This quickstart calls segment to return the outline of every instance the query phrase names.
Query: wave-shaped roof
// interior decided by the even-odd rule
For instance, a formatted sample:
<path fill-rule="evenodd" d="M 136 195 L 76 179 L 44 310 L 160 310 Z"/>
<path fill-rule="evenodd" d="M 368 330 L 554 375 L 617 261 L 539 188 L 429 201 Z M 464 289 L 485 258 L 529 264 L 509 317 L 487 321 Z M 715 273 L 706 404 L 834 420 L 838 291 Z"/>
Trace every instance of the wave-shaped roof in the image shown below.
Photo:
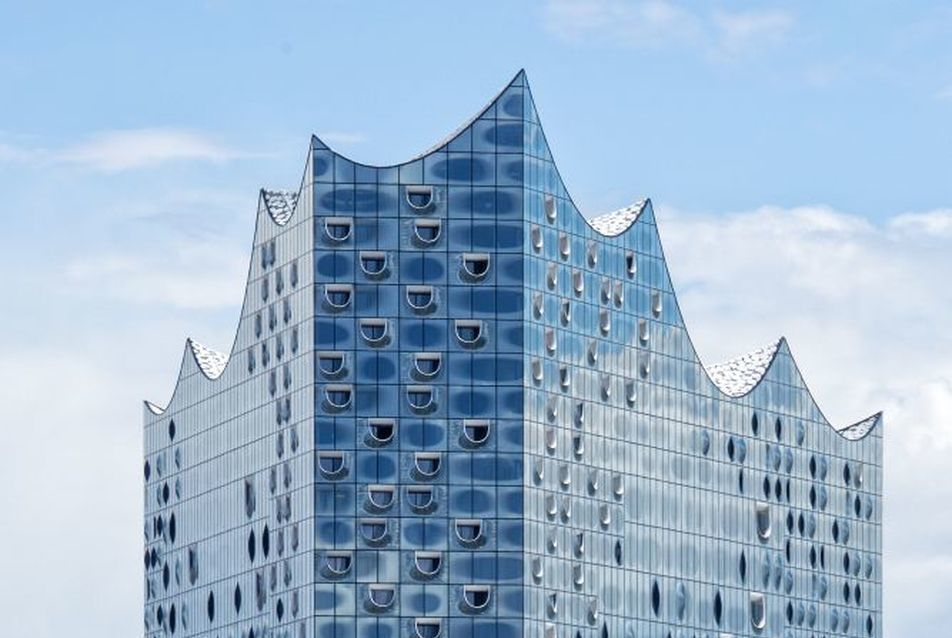
<path fill-rule="evenodd" d="M 537 128 L 538 139 L 534 140 L 531 155 L 549 158 L 555 171 L 555 189 L 568 200 L 575 214 L 582 215 L 572 200 L 553 160 L 533 102 L 524 71 L 520 71 L 490 102 L 487 106 L 431 149 L 402 164 L 379 168 L 401 167 L 438 152 L 446 151 L 485 115 L 492 113 L 514 119 L 522 117 L 524 122 Z M 768 378 L 781 351 L 789 355 L 789 348 L 783 338 L 748 353 L 724 362 L 706 366 L 706 371 L 714 387 L 727 398 L 740 399 L 756 389 L 758 385 Z M 259 243 L 260 233 L 272 233 L 266 228 L 262 229 L 261 219 L 269 219 L 275 230 L 285 227 L 293 217 L 304 192 L 262 188 L 259 195 L 258 222 L 255 233 L 255 243 Z M 643 199 L 621 209 L 592 217 L 587 220 L 593 230 L 605 237 L 617 237 L 626 233 L 643 218 L 654 227 L 654 218 L 650 199 Z M 201 374 L 210 381 L 220 378 L 228 364 L 229 356 L 189 339 L 186 348 Z M 869 434 L 883 420 L 880 412 L 837 431 L 846 439 L 857 440 Z M 342 161 L 364 166 L 337 153 L 316 137 L 312 135 L 311 150 L 327 150 Z M 148 413 L 159 416 L 165 409 L 146 401 Z M 190 371 L 184 360 L 179 379 Z M 508 92 L 514 88 L 520 92 L 518 101 Z M 309 154 L 306 176 L 310 170 L 311 155 Z M 664 274 L 670 280 L 665 266 Z"/>

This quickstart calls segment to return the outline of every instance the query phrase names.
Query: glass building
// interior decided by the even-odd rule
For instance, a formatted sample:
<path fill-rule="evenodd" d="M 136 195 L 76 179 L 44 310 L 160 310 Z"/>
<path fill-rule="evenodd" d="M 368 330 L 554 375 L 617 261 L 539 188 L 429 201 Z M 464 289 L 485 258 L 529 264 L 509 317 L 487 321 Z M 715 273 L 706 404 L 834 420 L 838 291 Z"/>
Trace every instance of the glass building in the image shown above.
<path fill-rule="evenodd" d="M 882 431 L 878 414 L 845 428 L 833 428 L 814 402 L 783 339 L 726 363 L 705 367 L 690 341 L 669 276 L 649 200 L 588 220 L 575 207 L 553 161 L 522 71 L 476 117 L 433 149 L 399 166 L 375 167 L 349 161 L 313 137 L 298 191 L 262 190 L 246 291 L 231 354 L 220 354 L 190 340 L 186 343 L 177 385 L 167 408 L 145 404 L 144 635 L 231 638 L 678 638 L 882 636 Z"/>

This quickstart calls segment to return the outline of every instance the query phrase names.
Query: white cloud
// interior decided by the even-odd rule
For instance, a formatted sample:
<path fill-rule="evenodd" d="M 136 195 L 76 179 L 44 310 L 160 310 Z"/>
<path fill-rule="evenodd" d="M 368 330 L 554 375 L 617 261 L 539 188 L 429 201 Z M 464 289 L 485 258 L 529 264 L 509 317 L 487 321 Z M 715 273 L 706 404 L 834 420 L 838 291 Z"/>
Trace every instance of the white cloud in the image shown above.
<path fill-rule="evenodd" d="M 144 128 L 136 129 L 103 131 L 89 136 L 85 141 L 55 149 L 0 144 L 0 161 L 37 164 L 60 164 L 73 165 L 96 171 L 113 172 L 145 168 L 167 163 L 187 161 L 219 163 L 254 155 L 223 145 L 200 133 L 170 128 Z"/>
<path fill-rule="evenodd" d="M 690 9 L 675 3 L 661 0 L 548 0 L 545 11 L 545 23 L 550 32 L 568 41 L 594 43 L 641 48 L 660 48 L 688 45 L 719 59 L 731 58 L 777 44 L 790 32 L 796 21 L 791 13 L 782 10 L 712 11 Z"/>
<path fill-rule="evenodd" d="M 822 206 L 790 208 L 767 207 L 730 215 L 688 214 L 659 207 L 659 227 L 686 322 L 704 361 L 716 361 L 741 353 L 782 334 L 788 337 L 793 352 L 819 404 L 834 423 L 844 425 L 882 408 L 885 412 L 886 501 L 885 538 L 886 635 L 928 635 L 947 615 L 942 595 L 922 595 L 922 573 L 930 574 L 932 592 L 952 591 L 952 551 L 946 542 L 952 535 L 952 512 L 937 505 L 952 499 L 952 484 L 944 480 L 952 453 L 952 333 L 952 290 L 947 281 L 952 269 L 952 236 L 949 210 L 899 214 L 880 224 Z M 923 525 L 922 512 L 928 512 L 928 525 Z"/>

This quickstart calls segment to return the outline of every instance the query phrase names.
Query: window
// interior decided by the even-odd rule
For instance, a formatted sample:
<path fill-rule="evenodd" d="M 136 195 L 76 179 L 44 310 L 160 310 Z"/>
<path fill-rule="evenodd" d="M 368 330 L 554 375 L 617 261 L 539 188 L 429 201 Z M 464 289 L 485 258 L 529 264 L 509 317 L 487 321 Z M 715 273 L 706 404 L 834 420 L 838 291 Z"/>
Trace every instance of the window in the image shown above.
<path fill-rule="evenodd" d="M 418 312 L 424 312 L 432 309 L 434 305 L 434 287 L 427 285 L 412 285 L 407 287 L 406 292 L 406 297 L 408 305 L 414 310 Z"/>
<path fill-rule="evenodd" d="M 609 310 L 601 310 L 599 313 L 599 327 L 603 335 L 609 335 L 611 328 L 611 315 Z"/>
<path fill-rule="evenodd" d="M 490 421 L 481 419 L 464 419 L 462 423 L 462 433 L 467 446 L 475 447 L 485 444 L 489 437 L 490 433 Z"/>
<path fill-rule="evenodd" d="M 457 519 L 455 523 L 455 531 L 457 538 L 460 543 L 468 545 L 475 544 L 481 541 L 483 537 L 483 528 L 482 521 L 475 519 Z"/>
<path fill-rule="evenodd" d="M 325 574 L 334 577 L 338 577 L 347 574 L 350 570 L 352 562 L 352 553 L 347 551 L 328 551 L 324 557 L 324 563 L 323 570 Z"/>
<path fill-rule="evenodd" d="M 594 241 L 589 241 L 587 245 L 587 260 L 590 267 L 596 266 L 598 261 L 598 244 Z"/>
<path fill-rule="evenodd" d="M 562 258 L 565 259 L 569 257 L 571 252 L 571 244 L 569 236 L 565 233 L 560 233 L 559 240 L 559 252 Z"/>
<path fill-rule="evenodd" d="M 321 473 L 327 478 L 332 479 L 341 478 L 346 472 L 344 453 L 339 451 L 324 451 L 318 453 L 318 463 Z"/>
<path fill-rule="evenodd" d="M 385 344 L 388 339 L 389 325 L 387 319 L 367 318 L 359 320 L 359 326 L 361 335 L 366 342 L 372 346 L 380 346 Z"/>
<path fill-rule="evenodd" d="M 438 574 L 441 568 L 441 555 L 439 552 L 423 551 L 418 551 L 414 553 L 414 566 L 419 575 L 429 578 Z"/>
<path fill-rule="evenodd" d="M 613 299 L 616 307 L 621 307 L 624 301 L 624 286 L 623 282 L 619 281 L 614 283 L 613 288 Z"/>
<path fill-rule="evenodd" d="M 374 544 L 379 544 L 384 542 L 388 535 L 388 527 L 386 519 L 378 519 L 361 519 L 359 526 L 361 536 L 367 543 Z"/>
<path fill-rule="evenodd" d="M 760 630 L 764 629 L 766 625 L 766 602 L 763 594 L 752 592 L 750 595 L 750 618 L 751 624 L 755 629 Z"/>
<path fill-rule="evenodd" d="M 686 615 L 688 598 L 686 588 L 683 583 L 680 582 L 676 585 L 674 603 L 675 609 L 675 615 L 679 621 L 683 621 Z"/>
<path fill-rule="evenodd" d="M 490 587 L 482 585 L 465 585 L 462 590 L 462 595 L 465 608 L 469 613 L 484 611 L 488 606 L 490 601 L 491 593 Z"/>
<path fill-rule="evenodd" d="M 552 195 L 546 194 L 544 197 L 544 206 L 546 218 L 551 222 L 555 222 L 557 215 L 557 209 L 555 200 Z"/>
<path fill-rule="evenodd" d="M 771 528 L 770 509 L 769 504 L 759 502 L 755 504 L 755 513 L 757 528 L 758 537 L 763 541 L 767 541 L 770 537 L 772 532 Z"/>
<path fill-rule="evenodd" d="M 441 620 L 433 618 L 416 618 L 414 622 L 414 626 L 416 638 L 439 638 L 442 633 L 442 627 Z"/>
<path fill-rule="evenodd" d="M 713 613 L 715 622 L 717 626 L 721 626 L 723 615 L 723 602 L 722 597 L 720 592 L 718 591 L 715 595 L 713 603 Z"/>
<path fill-rule="evenodd" d="M 370 584 L 367 590 L 367 598 L 370 608 L 374 611 L 384 611 L 390 608 L 394 602 L 396 589 L 394 585 L 386 584 Z"/>
<path fill-rule="evenodd" d="M 424 245 L 433 245 L 439 240 L 441 232 L 441 223 L 439 219 L 418 219 L 414 221 L 414 237 L 417 243 Z"/>
<path fill-rule="evenodd" d="M 414 455 L 414 469 L 416 474 L 420 477 L 427 479 L 434 478 L 439 472 L 441 468 L 441 457 L 440 453 L 434 452 L 416 452 Z"/>
<path fill-rule="evenodd" d="M 646 320 L 640 319 L 638 322 L 638 336 L 640 341 L 642 345 L 646 345 L 649 341 L 650 337 L 650 333 L 649 326 Z"/>
<path fill-rule="evenodd" d="M 430 511 L 435 504 L 433 488 L 429 487 L 409 487 L 407 490 L 407 502 L 412 510 L 419 513 Z"/>
<path fill-rule="evenodd" d="M 464 278 L 476 280 L 484 278 L 489 271 L 490 257 L 489 253 L 463 253 L 461 260 Z"/>
<path fill-rule="evenodd" d="M 408 204 L 413 210 L 420 211 L 424 211 L 430 207 L 433 202 L 434 190 L 432 186 L 416 185 L 416 186 L 406 186 L 406 200 Z"/>
<path fill-rule="evenodd" d="M 650 597 L 651 597 L 651 608 L 653 613 L 657 618 L 660 614 L 661 598 L 660 588 L 656 580 L 652 585 Z"/>
<path fill-rule="evenodd" d="M 324 376 L 333 378 L 341 374 L 344 369 L 344 354 L 339 352 L 318 352 L 318 364 L 320 371 Z"/>
<path fill-rule="evenodd" d="M 438 353 L 418 353 L 414 355 L 414 370 L 417 375 L 426 378 L 430 378 L 434 377 L 439 373 L 441 366 L 441 355 Z"/>
<path fill-rule="evenodd" d="M 215 612 L 215 601 L 213 592 L 209 592 L 206 608 L 209 622 L 210 623 L 214 622 Z"/>
<path fill-rule="evenodd" d="M 395 423 L 393 419 L 381 418 L 370 418 L 367 423 L 368 429 L 368 436 L 371 443 L 375 445 L 383 445 L 388 443 L 392 440 L 395 430 Z"/>
<path fill-rule="evenodd" d="M 353 222 L 352 218 L 346 217 L 329 217 L 325 219 L 325 234 L 328 239 L 333 242 L 338 243 L 346 241 L 352 235 L 352 230 Z"/>
<path fill-rule="evenodd" d="M 482 337 L 483 329 L 482 321 L 478 320 L 455 320 L 455 330 L 457 338 L 462 345 L 470 347 L 478 345 Z"/>
<path fill-rule="evenodd" d="M 536 252 L 540 252 L 543 247 L 543 237 L 542 232 L 539 226 L 533 225 L 531 229 L 530 235 L 533 248 Z"/>
<path fill-rule="evenodd" d="M 561 302 L 560 311 L 560 320 L 563 325 L 567 325 L 571 323 L 572 314 L 571 301 L 569 300 L 565 300 Z"/>
<path fill-rule="evenodd" d="M 350 406 L 352 398 L 352 386 L 341 384 L 332 384 L 325 387 L 325 401 L 327 406 L 333 410 L 342 410 L 346 409 Z"/>
<path fill-rule="evenodd" d="M 380 511 L 387 510 L 393 505 L 395 498 L 395 487 L 388 485 L 369 485 L 367 489 L 367 494 L 368 504 L 370 508 Z"/>
<path fill-rule="evenodd" d="M 387 254 L 382 251 L 361 251 L 359 254 L 360 267 L 365 275 L 372 278 L 384 275 L 387 269 L 388 263 Z"/>
<path fill-rule="evenodd" d="M 417 385 L 407 386 L 407 398 L 410 408 L 416 412 L 422 412 L 427 411 L 434 407 L 434 392 L 432 386 Z"/>
<path fill-rule="evenodd" d="M 633 278 L 637 272 L 637 263 L 635 253 L 629 250 L 625 255 L 626 271 L 629 277 L 629 278 Z"/>
<path fill-rule="evenodd" d="M 584 291 L 584 273 L 579 270 L 574 270 L 572 275 L 573 289 L 577 296 L 581 295 Z"/>

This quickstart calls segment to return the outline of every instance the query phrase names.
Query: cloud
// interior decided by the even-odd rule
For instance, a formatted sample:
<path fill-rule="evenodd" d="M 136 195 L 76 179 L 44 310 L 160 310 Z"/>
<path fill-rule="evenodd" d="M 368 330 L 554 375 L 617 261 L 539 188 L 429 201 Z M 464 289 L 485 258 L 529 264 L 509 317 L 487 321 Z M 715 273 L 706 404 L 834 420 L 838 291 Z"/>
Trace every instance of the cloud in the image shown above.
<path fill-rule="evenodd" d="M 160 128 L 132 129 L 104 131 L 92 135 L 82 142 L 54 149 L 0 144 L 0 162 L 72 165 L 96 171 L 108 173 L 152 167 L 172 162 L 203 162 L 220 163 L 255 155 L 237 150 L 221 144 L 202 134 L 185 130 Z"/>
<path fill-rule="evenodd" d="M 782 334 L 788 337 L 793 352 L 820 406 L 836 425 L 845 425 L 879 409 L 885 410 L 886 463 L 885 584 L 887 607 L 885 635 L 928 635 L 949 618 L 940 592 L 952 591 L 952 552 L 947 541 L 952 535 L 952 513 L 935 505 L 952 499 L 952 483 L 942 480 L 952 456 L 952 363 L 947 355 L 952 349 L 952 292 L 947 279 L 952 270 L 952 213 L 949 209 L 899 214 L 879 224 L 823 206 L 769 207 L 729 214 L 686 213 L 661 206 L 657 213 L 659 228 L 685 320 L 704 362 L 715 362 L 749 350 Z M 921 578 L 930 573 L 930 593 L 922 595 Z M 923 525 L 923 512 L 928 512 L 928 525 Z"/>
<path fill-rule="evenodd" d="M 687 45 L 718 59 L 732 58 L 776 44 L 784 39 L 797 22 L 792 14 L 781 10 L 712 11 L 692 10 L 674 3 L 659 0 L 548 0 L 545 10 L 545 25 L 551 33 L 567 41 L 653 49 Z"/>

